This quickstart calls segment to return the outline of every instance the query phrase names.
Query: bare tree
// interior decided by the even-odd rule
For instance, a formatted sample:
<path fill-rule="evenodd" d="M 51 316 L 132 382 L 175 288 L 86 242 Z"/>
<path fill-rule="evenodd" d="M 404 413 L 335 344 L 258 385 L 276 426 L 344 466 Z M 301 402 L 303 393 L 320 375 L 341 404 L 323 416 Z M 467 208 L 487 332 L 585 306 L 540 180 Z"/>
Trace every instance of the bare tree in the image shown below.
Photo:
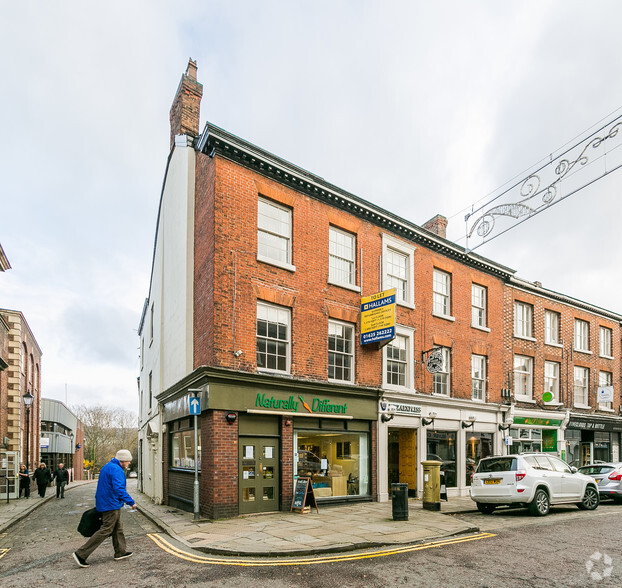
<path fill-rule="evenodd" d="M 119 408 L 115 408 L 99 405 L 94 406 L 78 405 L 71 408 L 82 422 L 84 430 L 84 454 L 86 459 L 93 462 L 93 469 L 97 471 L 114 456 L 119 449 L 129 449 L 135 459 L 130 467 L 135 470 L 134 465 L 137 459 L 138 445 L 138 419 L 135 413 Z"/>

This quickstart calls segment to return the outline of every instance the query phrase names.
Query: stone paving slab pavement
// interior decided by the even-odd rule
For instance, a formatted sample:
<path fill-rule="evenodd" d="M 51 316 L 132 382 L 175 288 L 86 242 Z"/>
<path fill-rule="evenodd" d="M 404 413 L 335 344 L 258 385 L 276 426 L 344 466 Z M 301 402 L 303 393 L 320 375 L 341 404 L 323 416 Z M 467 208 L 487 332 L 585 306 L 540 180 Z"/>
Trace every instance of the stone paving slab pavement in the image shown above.
<path fill-rule="evenodd" d="M 368 502 L 336 506 L 320 505 L 318 511 L 305 514 L 282 512 L 240 516 L 229 519 L 193 521 L 193 514 L 173 507 L 153 503 L 151 499 L 137 490 L 135 479 L 128 479 L 128 492 L 136 500 L 139 511 L 175 540 L 191 548 L 207 553 L 236 556 L 282 556 L 305 555 L 419 543 L 479 531 L 479 529 L 450 514 L 477 511 L 470 497 L 451 498 L 446 502 L 441 502 L 441 512 L 424 510 L 420 500 L 409 499 L 409 521 L 394 521 L 392 517 L 392 502 Z M 55 487 L 49 487 L 45 498 L 41 499 L 35 491 L 29 499 L 13 499 L 8 502 L 0 500 L 0 533 L 6 532 L 8 528 L 48 501 L 55 500 Z M 66 491 L 83 484 L 92 484 L 95 493 L 96 481 L 80 481 L 69 484 Z"/>
<path fill-rule="evenodd" d="M 409 499 L 409 521 L 394 521 L 392 517 L 392 502 L 369 502 L 337 506 L 319 505 L 319 513 L 314 510 L 310 513 L 279 512 L 240 516 L 229 519 L 193 521 L 193 514 L 168 506 L 154 504 L 147 496 L 128 486 L 128 490 L 138 504 L 138 509 L 173 538 L 189 547 L 206 553 L 236 556 L 284 556 L 305 555 L 420 543 L 479 531 L 479 529 L 450 514 L 476 511 L 475 505 L 469 497 L 450 498 L 448 502 L 441 502 L 441 512 L 424 510 L 420 500 Z"/>

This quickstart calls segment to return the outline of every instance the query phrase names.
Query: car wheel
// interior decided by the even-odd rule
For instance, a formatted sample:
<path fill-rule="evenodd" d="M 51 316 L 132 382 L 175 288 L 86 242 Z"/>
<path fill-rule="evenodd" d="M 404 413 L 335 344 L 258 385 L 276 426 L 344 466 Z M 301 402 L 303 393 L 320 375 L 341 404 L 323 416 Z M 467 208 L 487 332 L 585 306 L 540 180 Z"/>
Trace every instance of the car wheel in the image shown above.
<path fill-rule="evenodd" d="M 592 510 L 596 509 L 600 502 L 599 497 L 599 492 L 592 486 L 588 486 L 585 491 L 582 501 L 576 505 L 582 510 Z"/>
<path fill-rule="evenodd" d="M 529 505 L 529 509 L 532 514 L 538 516 L 544 516 L 548 514 L 550 509 L 550 501 L 548 493 L 542 488 L 538 488 L 532 501 Z"/>
<path fill-rule="evenodd" d="M 492 514 L 496 508 L 496 505 L 489 504 L 477 502 L 476 504 L 477 506 L 478 511 L 482 513 L 483 514 Z"/>

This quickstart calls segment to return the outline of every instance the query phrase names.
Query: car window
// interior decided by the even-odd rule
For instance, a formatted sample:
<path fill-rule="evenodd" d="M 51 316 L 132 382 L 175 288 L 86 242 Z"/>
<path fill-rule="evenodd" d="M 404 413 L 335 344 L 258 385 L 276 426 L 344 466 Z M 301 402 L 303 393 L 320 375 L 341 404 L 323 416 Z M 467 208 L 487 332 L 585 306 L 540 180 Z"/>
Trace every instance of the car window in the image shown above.
<path fill-rule="evenodd" d="M 602 474 L 609 473 L 615 469 L 611 466 L 592 465 L 594 466 L 585 466 L 581 467 L 578 471 L 583 474 L 588 475 Z"/>
<path fill-rule="evenodd" d="M 543 456 L 534 456 L 534 458 L 540 470 L 553 471 L 553 467 L 547 456 L 541 455 Z"/>
<path fill-rule="evenodd" d="M 485 459 L 480 461 L 477 470 L 478 473 L 482 473 L 506 471 L 515 471 L 517 468 L 516 459 L 511 457 L 501 457 L 499 458 Z"/>
<path fill-rule="evenodd" d="M 568 474 L 572 473 L 569 466 L 563 461 L 552 456 L 548 456 L 549 461 L 552 463 L 554 469 L 559 472 L 568 473 Z"/>

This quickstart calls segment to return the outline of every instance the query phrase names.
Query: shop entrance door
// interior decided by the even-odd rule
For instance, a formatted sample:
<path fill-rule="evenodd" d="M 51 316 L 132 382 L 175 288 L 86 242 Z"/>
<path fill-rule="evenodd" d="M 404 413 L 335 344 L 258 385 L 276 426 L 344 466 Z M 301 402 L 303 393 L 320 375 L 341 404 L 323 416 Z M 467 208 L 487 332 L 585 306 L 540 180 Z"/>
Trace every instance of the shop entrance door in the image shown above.
<path fill-rule="evenodd" d="M 239 448 L 239 462 L 240 466 L 239 477 L 239 510 L 240 514 L 277 511 L 279 507 L 279 482 L 280 478 L 279 463 L 279 439 L 272 438 L 240 437 Z"/>
<path fill-rule="evenodd" d="M 391 492 L 391 483 L 408 483 L 408 494 L 411 496 L 416 496 L 416 474 L 417 470 L 416 447 L 416 429 L 405 429 L 389 428 L 388 435 L 388 480 L 389 486 L 388 491 Z"/>
<path fill-rule="evenodd" d="M 588 465 L 592 463 L 592 442 L 581 442 L 581 466 Z"/>

